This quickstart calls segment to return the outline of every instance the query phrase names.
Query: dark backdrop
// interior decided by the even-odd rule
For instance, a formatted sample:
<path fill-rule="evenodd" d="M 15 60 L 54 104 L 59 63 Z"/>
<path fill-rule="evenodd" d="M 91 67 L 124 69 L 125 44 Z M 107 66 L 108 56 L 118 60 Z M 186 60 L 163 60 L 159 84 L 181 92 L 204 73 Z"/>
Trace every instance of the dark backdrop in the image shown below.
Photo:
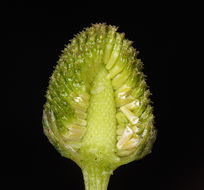
<path fill-rule="evenodd" d="M 187 119 L 182 113 L 181 106 L 178 102 L 178 98 L 183 97 L 177 94 L 177 89 L 180 85 L 176 78 L 175 70 L 181 64 L 177 61 L 179 36 L 183 21 L 174 17 L 175 10 L 168 11 L 166 5 L 158 11 L 150 6 L 148 10 L 140 11 L 140 7 L 131 3 L 123 3 L 112 4 L 103 2 L 87 3 L 76 2 L 74 3 L 61 4 L 51 3 L 29 4 L 24 2 L 8 3 L 8 16 L 6 20 L 6 51 L 8 67 L 6 71 L 7 97 L 6 101 L 8 114 L 7 125 L 9 138 L 6 149 L 8 153 L 4 155 L 6 159 L 4 176 L 8 177 L 10 183 L 22 187 L 48 188 L 55 187 L 59 189 L 83 189 L 83 178 L 79 167 L 72 161 L 62 157 L 56 152 L 43 133 L 42 124 L 42 113 L 45 100 L 45 94 L 49 79 L 64 46 L 77 33 L 92 23 L 103 22 L 120 27 L 118 32 L 125 32 L 127 38 L 135 42 L 133 46 L 140 51 L 140 57 L 144 63 L 144 72 L 147 76 L 147 82 L 150 87 L 156 120 L 156 127 L 158 131 L 158 136 L 151 154 L 141 160 L 119 167 L 110 178 L 109 189 L 151 189 L 179 190 L 204 189 L 204 184 L 202 180 L 204 176 L 204 165 L 201 159 L 203 152 L 203 146 L 199 141 L 201 134 L 196 130 L 179 121 L 179 119 Z"/>

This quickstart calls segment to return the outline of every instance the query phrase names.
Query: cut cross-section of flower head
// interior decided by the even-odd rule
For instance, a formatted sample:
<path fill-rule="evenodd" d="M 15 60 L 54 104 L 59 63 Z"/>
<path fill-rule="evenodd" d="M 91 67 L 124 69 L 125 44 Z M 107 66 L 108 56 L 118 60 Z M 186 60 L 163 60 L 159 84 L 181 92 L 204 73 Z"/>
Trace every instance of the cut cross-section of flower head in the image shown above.
<path fill-rule="evenodd" d="M 150 92 L 147 86 L 144 75 L 142 71 L 143 65 L 142 61 L 138 57 L 138 53 L 132 46 L 132 42 L 126 39 L 124 33 L 118 33 L 116 26 L 109 26 L 105 24 L 94 24 L 90 28 L 86 28 L 81 32 L 75 36 L 65 48 L 51 77 L 46 95 L 47 100 L 44 106 L 43 117 L 43 121 L 44 131 L 49 140 L 61 155 L 70 159 L 77 163 L 83 172 L 86 189 L 103 190 L 107 189 L 109 178 L 113 171 L 120 166 L 142 158 L 151 151 L 152 146 L 156 138 L 156 131 L 154 127 L 154 118 L 150 98 Z"/>

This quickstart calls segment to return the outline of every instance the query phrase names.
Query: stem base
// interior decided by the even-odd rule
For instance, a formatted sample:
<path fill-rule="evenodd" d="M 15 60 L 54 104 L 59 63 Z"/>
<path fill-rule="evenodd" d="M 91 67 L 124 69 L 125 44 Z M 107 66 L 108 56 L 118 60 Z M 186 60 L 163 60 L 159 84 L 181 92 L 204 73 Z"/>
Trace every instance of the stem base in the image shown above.
<path fill-rule="evenodd" d="M 95 166 L 91 166 L 82 169 L 84 180 L 85 186 L 85 190 L 107 190 L 108 185 L 110 177 L 110 176 L 112 172 L 110 170 L 109 172 L 102 168 Z"/>

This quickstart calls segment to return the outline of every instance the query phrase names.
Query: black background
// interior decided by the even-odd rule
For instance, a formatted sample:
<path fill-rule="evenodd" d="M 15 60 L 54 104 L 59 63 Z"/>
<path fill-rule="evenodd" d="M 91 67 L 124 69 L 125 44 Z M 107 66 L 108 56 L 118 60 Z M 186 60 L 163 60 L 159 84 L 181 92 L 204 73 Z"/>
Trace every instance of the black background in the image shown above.
<path fill-rule="evenodd" d="M 147 76 L 147 82 L 150 87 L 156 120 L 156 127 L 158 131 L 158 136 L 151 154 L 141 160 L 119 167 L 110 178 L 109 189 L 156 189 L 175 190 L 179 189 L 192 190 L 199 190 L 204 189 L 204 166 L 202 158 L 203 150 L 202 135 L 199 130 L 179 120 L 188 120 L 187 116 L 182 115 L 182 105 L 177 102 L 182 97 L 177 90 L 180 86 L 177 80 L 175 70 L 182 64 L 177 61 L 179 37 L 183 22 L 179 17 L 174 17 L 175 13 L 174 9 L 167 10 L 168 5 L 155 9 L 150 7 L 141 11 L 139 6 L 132 3 L 112 3 L 97 2 L 91 3 L 87 2 L 83 4 L 77 1 L 73 3 L 62 4 L 51 3 L 29 4 L 25 2 L 9 3 L 6 22 L 6 52 L 8 67 L 6 71 L 7 95 L 6 103 L 8 114 L 7 124 L 9 141 L 7 137 L 6 147 L 7 153 L 3 156 L 6 160 L 3 175 L 8 177 L 10 183 L 20 187 L 50 188 L 55 186 L 59 189 L 83 189 L 83 178 L 79 167 L 72 161 L 62 157 L 56 152 L 43 133 L 41 117 L 45 100 L 45 94 L 49 79 L 63 48 L 75 34 L 94 23 L 105 22 L 119 27 L 118 32 L 125 32 L 127 38 L 135 42 L 133 46 L 140 51 L 140 57 L 144 63 L 144 72 Z"/>

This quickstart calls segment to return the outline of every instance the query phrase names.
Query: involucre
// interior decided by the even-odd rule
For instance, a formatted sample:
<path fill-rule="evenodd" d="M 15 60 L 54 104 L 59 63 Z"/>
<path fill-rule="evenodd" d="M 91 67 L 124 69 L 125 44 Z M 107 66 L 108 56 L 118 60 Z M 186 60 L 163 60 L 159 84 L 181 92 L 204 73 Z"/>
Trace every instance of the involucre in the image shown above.
<path fill-rule="evenodd" d="M 105 24 L 94 24 L 91 28 L 86 28 L 81 32 L 75 36 L 65 48 L 51 77 L 47 91 L 46 96 L 47 101 L 44 106 L 43 117 L 43 121 L 44 131 L 49 140 L 61 155 L 74 161 L 82 170 L 84 178 L 86 190 L 103 190 L 107 189 L 109 178 L 115 169 L 122 165 L 142 158 L 151 151 L 152 146 L 156 138 L 156 131 L 154 127 L 154 117 L 152 113 L 152 106 L 149 98 L 150 92 L 147 87 L 144 75 L 142 71 L 143 65 L 140 59 L 137 58 L 138 53 L 132 46 L 132 42 L 124 38 L 124 33 L 118 33 L 116 26 L 108 26 Z"/>

